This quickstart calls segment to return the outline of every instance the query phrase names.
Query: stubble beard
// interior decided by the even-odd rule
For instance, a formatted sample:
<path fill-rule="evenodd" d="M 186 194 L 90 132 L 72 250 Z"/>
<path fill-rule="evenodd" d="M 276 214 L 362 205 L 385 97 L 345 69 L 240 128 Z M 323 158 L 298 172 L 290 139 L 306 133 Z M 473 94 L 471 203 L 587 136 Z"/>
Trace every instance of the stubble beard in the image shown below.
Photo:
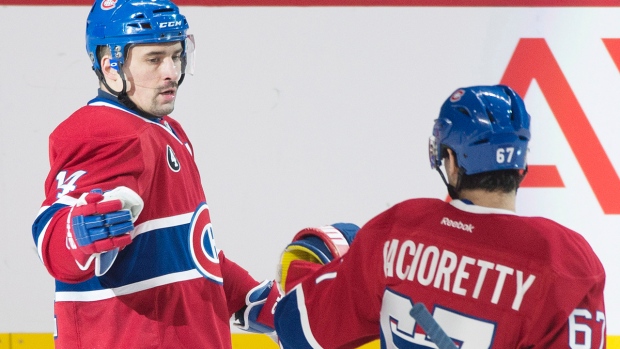
<path fill-rule="evenodd" d="M 174 101 L 170 102 L 171 103 L 159 104 L 155 99 L 151 105 L 151 109 L 150 113 L 154 115 L 162 117 L 171 114 L 174 109 Z"/>
<path fill-rule="evenodd" d="M 156 89 L 155 94 L 152 100 L 151 107 L 149 113 L 158 116 L 165 116 L 170 114 L 174 109 L 176 98 L 176 93 L 178 93 L 178 83 L 174 82 L 170 82 L 163 87 Z M 167 90 L 175 87 L 175 96 L 173 100 L 169 102 L 163 103 L 158 102 L 158 99 L 163 91 Z"/>

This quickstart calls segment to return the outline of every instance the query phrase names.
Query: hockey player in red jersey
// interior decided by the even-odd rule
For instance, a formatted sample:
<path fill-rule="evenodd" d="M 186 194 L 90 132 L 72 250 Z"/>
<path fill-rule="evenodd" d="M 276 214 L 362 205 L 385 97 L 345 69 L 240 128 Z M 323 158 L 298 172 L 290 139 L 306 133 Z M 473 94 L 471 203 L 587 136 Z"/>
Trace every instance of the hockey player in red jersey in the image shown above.
<path fill-rule="evenodd" d="M 551 220 L 539 217 L 525 217 L 515 214 L 515 196 L 520 183 L 527 171 L 526 158 L 530 136 L 530 118 L 520 97 L 506 85 L 459 88 L 445 101 L 435 122 L 429 146 L 431 168 L 439 170 L 452 199 L 449 203 L 438 199 L 411 199 L 395 205 L 372 219 L 358 231 L 345 254 L 337 248 L 332 237 L 321 228 L 303 230 L 286 249 L 282 257 L 281 281 L 287 293 L 277 305 L 275 315 L 275 328 L 284 348 L 353 348 L 379 338 L 382 348 L 561 348 L 606 348 L 606 322 L 603 294 L 605 274 L 602 264 L 581 235 Z M 441 333 L 448 341 L 437 345 Z M 430 316 L 423 317 L 422 304 Z M 320 256 L 329 256 L 328 262 L 321 261 Z"/>
<path fill-rule="evenodd" d="M 56 280 L 55 306 L 56 348 L 231 348 L 230 318 L 234 313 L 242 330 L 265 333 L 273 331 L 272 305 L 279 296 L 278 288 L 269 281 L 260 283 L 216 248 L 209 212 L 190 141 L 180 124 L 167 115 L 173 111 L 177 92 L 186 72 L 191 73 L 194 40 L 188 33 L 188 23 L 175 4 L 167 0 L 97 0 L 88 17 L 86 31 L 86 47 L 100 84 L 98 96 L 70 116 L 53 131 L 49 139 L 50 171 L 45 183 L 45 198 L 32 230 L 40 258 L 49 272 Z"/>

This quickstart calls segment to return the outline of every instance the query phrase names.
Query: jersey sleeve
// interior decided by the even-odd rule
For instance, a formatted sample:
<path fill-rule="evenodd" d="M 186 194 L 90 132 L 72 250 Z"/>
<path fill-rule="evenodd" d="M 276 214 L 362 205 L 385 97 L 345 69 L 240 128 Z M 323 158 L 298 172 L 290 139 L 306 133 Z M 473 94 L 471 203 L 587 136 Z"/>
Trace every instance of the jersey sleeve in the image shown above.
<path fill-rule="evenodd" d="M 532 328 L 530 341 L 534 348 L 606 348 L 606 317 L 604 299 L 605 272 L 601 266 L 592 269 L 590 277 L 580 278 L 569 278 L 560 274 L 541 302 L 539 319 Z"/>
<path fill-rule="evenodd" d="M 344 256 L 329 263 L 315 271 L 289 292 L 277 305 L 275 315 L 276 330 L 284 348 L 330 348 L 355 347 L 379 338 L 379 318 L 383 288 L 382 253 L 372 253 L 377 250 L 373 236 L 376 232 L 371 221 L 359 231 L 349 250 Z"/>
<path fill-rule="evenodd" d="M 596 254 L 584 237 L 568 228 L 546 219 L 534 217 L 520 220 L 529 228 L 534 227 L 537 235 L 545 236 L 543 254 L 546 258 L 538 273 L 548 275 L 541 279 L 542 285 L 535 296 L 527 300 L 528 316 L 531 320 L 521 339 L 523 346 L 538 348 L 605 348 L 606 328 L 604 293 L 606 278 L 604 267 Z"/>
<path fill-rule="evenodd" d="M 596 282 L 580 302 L 571 309 L 558 307 L 554 309 L 553 300 L 548 300 L 546 306 L 541 306 L 541 319 L 535 322 L 538 326 L 533 326 L 530 339 L 533 348 L 606 348 L 606 318 L 602 283 Z M 562 294 L 555 294 L 555 297 L 562 298 Z"/>
<path fill-rule="evenodd" d="M 47 208 L 38 215 L 32 227 L 32 232 L 39 255 L 45 266 L 49 274 L 56 278 L 61 278 L 66 282 L 78 282 L 85 278 L 88 278 L 88 273 L 79 269 L 69 250 L 66 246 L 67 229 L 66 227 L 69 210 L 69 206 L 57 203 Z"/>
<path fill-rule="evenodd" d="M 226 258 L 223 251 L 220 251 L 218 255 L 222 272 L 224 291 L 226 295 L 229 316 L 231 316 L 246 305 L 245 298 L 248 292 L 253 288 L 259 284 L 246 270 L 234 262 Z"/>
<path fill-rule="evenodd" d="M 140 141 L 136 136 L 103 138 L 68 134 L 50 136 L 49 148 L 50 170 L 45 183 L 45 199 L 32 227 L 32 233 L 40 258 L 51 275 L 57 280 L 72 283 L 87 280 L 95 274 L 93 264 L 86 270 L 81 270 L 76 263 L 67 246 L 68 213 L 71 206 L 75 204 L 81 194 L 95 189 L 110 190 L 122 185 L 140 193 L 138 178 L 143 170 L 142 151 Z"/>

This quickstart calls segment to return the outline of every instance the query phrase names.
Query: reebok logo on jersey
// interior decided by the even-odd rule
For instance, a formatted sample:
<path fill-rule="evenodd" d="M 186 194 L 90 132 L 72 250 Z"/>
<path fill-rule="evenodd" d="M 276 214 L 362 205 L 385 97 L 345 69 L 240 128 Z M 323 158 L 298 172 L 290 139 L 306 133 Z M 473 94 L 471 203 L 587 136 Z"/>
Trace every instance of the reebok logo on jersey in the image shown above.
<path fill-rule="evenodd" d="M 445 217 L 441 220 L 441 224 L 444 225 L 462 230 L 467 231 L 465 232 L 473 233 L 474 226 L 471 224 L 466 224 L 462 222 L 458 221 L 454 221 L 446 217 Z"/>
<path fill-rule="evenodd" d="M 179 172 L 180 170 L 180 164 L 177 159 L 174 152 L 171 147 L 167 144 L 167 161 L 170 168 L 173 172 Z"/>

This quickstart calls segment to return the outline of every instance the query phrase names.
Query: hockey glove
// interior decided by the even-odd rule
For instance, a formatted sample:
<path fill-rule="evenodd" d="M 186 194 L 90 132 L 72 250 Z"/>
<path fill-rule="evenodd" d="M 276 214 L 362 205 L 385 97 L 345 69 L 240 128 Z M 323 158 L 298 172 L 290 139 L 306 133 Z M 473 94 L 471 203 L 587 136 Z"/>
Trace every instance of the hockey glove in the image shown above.
<path fill-rule="evenodd" d="M 275 335 L 274 318 L 275 307 L 282 295 L 277 283 L 270 280 L 266 280 L 249 291 L 246 297 L 246 306 L 235 313 L 235 325 L 241 329 L 249 332 L 269 334 Z"/>
<path fill-rule="evenodd" d="M 284 292 L 287 292 L 300 282 L 317 266 L 315 265 L 308 265 L 308 263 L 298 263 L 298 261 L 305 261 L 320 265 L 326 264 L 333 260 L 343 256 L 348 250 L 359 229 L 357 225 L 350 223 L 338 223 L 328 226 L 306 228 L 297 233 L 290 244 L 285 249 L 281 256 L 278 271 L 279 282 Z"/>
<path fill-rule="evenodd" d="M 68 216 L 67 227 L 67 245 L 81 270 L 87 270 L 92 262 L 96 260 L 95 271 L 97 276 L 103 275 L 113 263 L 119 250 L 129 244 L 132 240 L 130 233 L 134 228 L 133 224 L 143 208 L 143 202 L 137 193 L 126 187 L 119 187 L 111 191 L 104 193 L 97 191 L 82 194 L 75 206 L 72 207 Z"/>

